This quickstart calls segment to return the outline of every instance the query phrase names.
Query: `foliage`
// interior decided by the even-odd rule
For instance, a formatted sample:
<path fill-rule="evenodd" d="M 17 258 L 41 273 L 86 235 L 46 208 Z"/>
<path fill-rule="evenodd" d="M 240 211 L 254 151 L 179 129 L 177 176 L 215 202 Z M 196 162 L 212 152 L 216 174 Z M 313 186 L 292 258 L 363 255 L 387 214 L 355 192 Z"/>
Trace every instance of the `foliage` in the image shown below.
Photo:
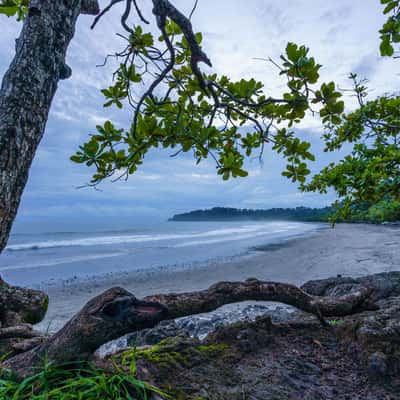
<path fill-rule="evenodd" d="M 337 163 L 332 163 L 326 167 L 308 183 L 302 186 L 304 190 L 326 193 L 329 188 L 333 188 L 341 200 L 342 217 L 347 218 L 356 210 L 354 204 L 376 204 L 384 200 L 390 199 L 395 205 L 400 199 L 400 97 L 394 96 L 380 97 L 374 100 L 366 102 L 364 100 L 367 94 L 367 89 L 353 73 L 354 90 L 359 99 L 360 107 L 355 111 L 343 116 L 343 122 L 335 127 L 330 127 L 324 137 L 326 144 L 326 151 L 332 151 L 340 149 L 344 143 L 354 143 L 352 152 Z"/>
<path fill-rule="evenodd" d="M 75 367 L 59 365 L 57 366 L 46 362 L 37 373 L 19 383 L 8 371 L 3 371 L 0 380 L 0 399 L 5 400 L 74 400 L 78 399 L 87 400 L 96 400 L 100 399 L 113 400 L 148 400 L 148 393 L 156 393 L 165 398 L 169 397 L 157 389 L 135 378 L 135 374 L 136 368 L 133 359 L 130 365 L 130 373 L 124 371 L 115 364 L 115 371 L 111 374 L 106 372 L 87 363 L 82 363 L 75 365 Z"/>
<path fill-rule="evenodd" d="M 341 122 L 340 116 L 345 106 L 333 82 L 316 86 L 319 76 L 320 65 L 309 54 L 309 48 L 291 43 L 287 45 L 285 54 L 281 56 L 280 74 L 287 80 L 287 91 L 278 99 L 268 96 L 262 83 L 253 79 L 233 81 L 226 76 L 197 72 L 193 63 L 194 52 L 201 52 L 202 34 L 194 34 L 195 44 L 189 42 L 190 36 L 172 20 L 167 20 L 158 39 L 138 26 L 130 28 L 130 35 L 125 38 L 127 45 L 116 57 L 120 62 L 113 84 L 108 88 L 102 90 L 105 100 L 104 106 L 122 108 L 127 105 L 133 110 L 133 124 L 127 129 L 118 128 L 110 120 L 100 127 L 71 159 L 76 162 L 95 167 L 92 185 L 117 174 L 117 179 L 133 174 L 142 163 L 146 153 L 152 148 L 159 147 L 174 149 L 174 154 L 192 151 L 196 164 L 209 157 L 214 158 L 218 173 L 224 179 L 247 176 L 243 160 L 257 151 L 260 156 L 268 144 L 289 161 L 283 174 L 293 181 L 304 182 L 309 172 L 306 162 L 315 159 L 310 150 L 310 144 L 297 138 L 292 128 L 301 121 L 312 107 L 318 110 L 324 122 L 334 125 Z M 169 58 L 162 58 L 167 53 Z"/>
<path fill-rule="evenodd" d="M 260 159 L 267 145 L 287 158 L 287 165 L 282 174 L 294 182 L 299 182 L 303 190 L 325 192 L 333 188 L 340 199 L 336 204 L 341 219 L 349 219 L 359 204 L 377 204 L 388 198 L 395 203 L 399 200 L 400 186 L 399 112 L 400 98 L 396 96 L 385 96 L 366 102 L 367 89 L 355 74 L 351 75 L 359 105 L 358 110 L 345 114 L 342 95 L 333 82 L 319 83 L 320 66 L 310 54 L 307 47 L 289 43 L 278 64 L 271 60 L 287 83 L 286 90 L 279 99 L 269 96 L 262 83 L 252 79 L 242 79 L 236 82 L 224 75 L 204 73 L 199 67 L 200 61 L 211 66 L 211 62 L 201 47 L 203 34 L 193 32 L 191 22 L 167 0 L 153 0 L 154 21 L 159 29 L 160 38 L 143 29 L 149 22 L 143 16 L 136 2 L 131 0 L 111 1 L 95 19 L 92 28 L 116 3 L 125 2 L 125 11 L 120 19 L 123 33 L 119 35 L 124 41 L 125 47 L 114 55 L 118 66 L 110 86 L 102 90 L 105 99 L 104 107 L 129 108 L 132 113 L 132 124 L 127 127 L 118 127 L 110 120 L 98 126 L 88 142 L 83 144 L 71 159 L 95 169 L 90 185 L 95 185 L 108 178 L 118 179 L 126 178 L 137 170 L 149 149 L 160 147 L 173 149 L 173 156 L 191 151 L 197 164 L 208 157 L 214 158 L 218 173 L 224 179 L 248 176 L 243 161 L 257 152 Z M 325 127 L 326 151 L 340 150 L 346 142 L 354 143 L 353 151 L 339 162 L 328 166 L 306 183 L 309 173 L 308 162 L 315 160 L 308 143 L 295 136 L 294 129 L 308 113 L 319 115 Z M 387 20 L 380 31 L 382 56 L 394 56 L 396 44 L 400 42 L 400 0 L 380 0 Z M 23 18 L 27 12 L 28 0 L 0 0 L 0 13 Z M 132 11 L 139 23 L 131 24 Z"/>
<path fill-rule="evenodd" d="M 383 200 L 378 203 L 371 206 L 366 213 L 365 218 L 368 222 L 387 222 L 400 221 L 400 201 Z"/>
<path fill-rule="evenodd" d="M 383 11 L 385 15 L 390 14 L 387 20 L 380 31 L 381 44 L 380 45 L 380 51 L 382 56 L 393 56 L 395 50 L 394 45 L 400 43 L 400 0 L 380 0 L 385 7 Z"/>
<path fill-rule="evenodd" d="M 332 319 L 327 321 L 328 322 L 330 326 L 337 326 L 343 323 L 343 321 L 341 320 L 336 319 Z"/>
<path fill-rule="evenodd" d="M 343 207 L 343 205 L 339 206 L 336 213 L 332 214 L 331 218 L 333 221 L 360 222 L 375 223 L 396 222 L 400 221 L 400 201 L 392 200 L 394 199 L 388 197 L 376 203 L 359 203 Z"/>
<path fill-rule="evenodd" d="M 25 17 L 27 13 L 29 2 L 29 0 L 0 0 L 0 14 L 4 14 L 9 17 L 16 16 L 19 21 L 25 18 Z"/>
<path fill-rule="evenodd" d="M 352 152 L 337 163 L 331 163 L 318 174 L 314 176 L 310 182 L 301 185 L 303 190 L 325 193 L 330 189 L 334 190 L 340 200 L 335 203 L 336 212 L 332 220 L 360 222 L 379 222 L 400 220 L 399 210 L 400 190 L 400 97 L 396 95 L 387 95 L 367 101 L 368 91 L 365 80 L 359 80 L 356 74 L 350 74 L 354 86 L 353 91 L 358 101 L 359 107 L 354 111 L 342 116 L 342 122 L 335 126 L 327 124 L 324 138 L 326 145 L 325 151 L 339 151 L 345 143 L 354 143 Z M 381 37 L 381 44 L 380 48 L 382 56 L 394 56 L 394 45 L 400 42 L 400 1 L 386 0 L 381 0 L 381 4 L 385 5 L 384 14 L 391 14 L 380 31 Z"/>
<path fill-rule="evenodd" d="M 129 32 L 128 45 L 116 58 L 123 61 L 116 73 L 116 82 L 103 92 L 106 99 L 105 108 L 114 105 L 119 108 L 128 102 L 133 110 L 133 122 L 129 130 L 118 129 L 109 121 L 97 128 L 98 133 L 82 146 L 72 160 L 90 166 L 94 165 L 96 170 L 91 183 L 95 184 L 119 172 L 119 179 L 135 172 L 149 149 L 153 147 L 178 148 L 174 155 L 191 150 L 197 163 L 210 156 L 214 158 L 218 172 L 225 179 L 248 175 L 243 166 L 245 156 L 250 157 L 256 149 L 261 157 L 266 144 L 289 160 L 283 175 L 295 182 L 299 182 L 303 190 L 324 192 L 333 187 L 341 201 L 335 204 L 342 219 L 347 219 L 359 203 L 375 204 L 388 197 L 397 201 L 400 191 L 400 151 L 398 147 L 399 117 L 399 97 L 384 96 L 366 103 L 367 89 L 355 74 L 351 75 L 359 107 L 356 111 L 344 115 L 344 103 L 341 99 L 342 94 L 332 82 L 316 87 L 321 66 L 310 56 L 308 48 L 289 42 L 280 64 L 274 63 L 287 81 L 287 90 L 280 99 L 269 97 L 262 84 L 252 79 L 233 82 L 226 76 L 202 74 L 192 57 L 200 53 L 198 60 L 211 64 L 201 49 L 202 34 L 197 33 L 193 44 L 182 24 L 173 19 L 164 20 L 165 26 L 158 25 L 162 33 L 158 46 L 150 33 L 144 33 L 140 25 L 125 29 Z M 306 184 L 306 176 L 310 173 L 307 163 L 313 159 L 309 143 L 300 141 L 293 132 L 293 127 L 305 117 L 307 111 L 318 113 L 325 127 L 326 151 L 339 150 L 345 142 L 355 143 L 352 153 L 336 164 L 330 164 Z M 399 1 L 381 0 L 386 15 L 391 14 L 381 30 L 381 54 L 391 56 L 394 52 L 393 44 L 400 41 Z M 148 83 L 149 65 L 160 69 L 152 83 Z M 142 96 L 135 96 L 134 88 L 141 84 L 148 87 Z M 160 67 L 154 57 L 163 59 L 166 65 Z M 162 95 L 152 93 L 161 84 Z M 169 60 L 164 60 L 161 55 L 169 52 Z M 166 43 L 166 49 L 160 51 L 160 43 Z"/>

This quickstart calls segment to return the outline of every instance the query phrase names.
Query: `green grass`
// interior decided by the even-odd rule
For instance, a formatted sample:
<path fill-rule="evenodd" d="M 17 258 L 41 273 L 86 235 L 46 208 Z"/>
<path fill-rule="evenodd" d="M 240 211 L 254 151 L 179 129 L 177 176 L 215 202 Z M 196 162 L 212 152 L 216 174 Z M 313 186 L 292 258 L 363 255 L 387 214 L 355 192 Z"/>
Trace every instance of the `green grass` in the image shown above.
<path fill-rule="evenodd" d="M 169 398 L 166 394 L 146 383 L 136 378 L 136 365 L 134 361 L 129 365 L 129 371 L 123 370 L 115 364 L 113 373 L 109 373 L 88 363 L 82 363 L 65 366 L 46 363 L 35 374 L 19 383 L 10 371 L 3 370 L 0 376 L 0 400 L 110 400 L 149 400 L 149 393 L 156 393 L 165 399 Z"/>
<path fill-rule="evenodd" d="M 337 326 L 343 323 L 343 321 L 341 320 L 336 319 L 332 319 L 327 322 L 332 326 Z"/>

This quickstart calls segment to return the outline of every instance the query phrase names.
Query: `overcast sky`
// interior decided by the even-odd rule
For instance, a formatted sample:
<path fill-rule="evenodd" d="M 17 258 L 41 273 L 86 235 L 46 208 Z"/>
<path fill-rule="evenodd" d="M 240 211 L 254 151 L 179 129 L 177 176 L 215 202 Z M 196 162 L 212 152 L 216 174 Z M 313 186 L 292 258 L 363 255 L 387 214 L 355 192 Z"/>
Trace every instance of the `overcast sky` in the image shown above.
<path fill-rule="evenodd" d="M 116 7 L 114 11 L 100 22 L 94 31 L 88 30 L 92 17 L 80 16 L 76 34 L 69 49 L 67 62 L 74 69 L 71 79 L 60 83 L 50 114 L 46 133 L 37 153 L 19 212 L 20 221 L 27 217 L 50 216 L 55 218 L 122 215 L 138 217 L 157 216 L 164 218 L 175 212 L 218 205 L 235 207 L 262 208 L 278 206 L 324 206 L 332 201 L 333 197 L 299 193 L 296 187 L 280 175 L 284 164 L 276 156 L 267 151 L 263 167 L 256 160 L 249 162 L 250 177 L 225 183 L 215 174 L 215 167 L 211 162 L 196 166 L 191 158 L 169 158 L 170 152 L 166 151 L 149 154 L 139 172 L 127 182 L 101 185 L 102 191 L 75 188 L 89 180 L 91 171 L 85 167 L 71 163 L 69 158 L 94 130 L 95 125 L 109 119 L 126 127 L 129 120 L 129 111 L 121 112 L 102 108 L 103 100 L 100 89 L 110 84 L 111 76 L 109 68 L 96 68 L 106 55 L 119 49 L 120 43 L 116 37 L 120 8 Z M 246 0 L 200 0 L 193 21 L 195 30 L 204 33 L 203 47 L 213 62 L 213 69 L 234 79 L 254 77 L 264 82 L 270 94 L 276 95 L 281 92 L 283 83 L 273 66 L 253 58 L 278 58 L 288 41 L 307 45 L 319 63 L 323 64 L 322 79 L 335 81 L 342 87 L 350 87 L 346 77 L 352 70 L 368 78 L 374 95 L 394 90 L 397 85 L 396 65 L 394 61 L 379 58 L 378 30 L 383 21 L 379 0 Z M 14 54 L 14 39 L 19 35 L 20 25 L 1 15 L 0 56 L 0 77 L 4 74 Z M 336 159 L 341 155 L 325 156 L 321 151 L 319 121 L 308 117 L 301 127 L 301 134 L 312 141 L 315 151 L 322 156 L 315 166 L 315 171 L 329 159 Z M 174 4 L 187 13 L 191 11 L 192 2 L 187 0 L 175 0 Z M 150 18 L 150 9 L 144 6 L 144 12 Z M 139 0 L 145 6 L 150 0 Z M 102 7 L 108 3 L 101 0 Z"/>

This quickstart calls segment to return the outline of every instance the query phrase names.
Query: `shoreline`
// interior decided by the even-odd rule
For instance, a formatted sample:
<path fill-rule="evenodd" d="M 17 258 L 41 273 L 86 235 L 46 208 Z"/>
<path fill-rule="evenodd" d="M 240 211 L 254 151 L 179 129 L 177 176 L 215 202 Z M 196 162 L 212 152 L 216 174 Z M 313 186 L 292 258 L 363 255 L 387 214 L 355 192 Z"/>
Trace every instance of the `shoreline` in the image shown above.
<path fill-rule="evenodd" d="M 203 269 L 212 266 L 230 264 L 228 263 L 244 261 L 257 255 L 261 252 L 268 251 L 290 246 L 292 242 L 317 235 L 319 231 L 329 229 L 329 226 L 320 224 L 312 230 L 305 232 L 293 234 L 283 238 L 277 238 L 264 244 L 251 246 L 240 252 L 230 255 L 213 257 L 203 261 L 195 261 L 161 265 L 141 268 L 132 270 L 130 269 L 85 276 L 75 276 L 71 278 L 56 279 L 52 278 L 49 280 L 38 283 L 34 283 L 29 287 L 47 292 L 55 292 L 70 288 L 89 286 L 94 282 L 102 286 L 106 286 L 110 281 L 118 281 L 125 282 L 126 277 L 142 280 L 150 275 L 166 273 L 173 274 L 185 271 L 192 271 L 198 269 Z"/>
<path fill-rule="evenodd" d="M 112 273 L 102 277 L 95 277 L 83 281 L 76 279 L 61 287 L 51 286 L 44 288 L 50 297 L 49 309 L 45 319 L 35 327 L 40 330 L 56 331 L 70 318 L 91 298 L 113 286 L 122 286 L 139 298 L 156 293 L 179 292 L 201 290 L 219 281 L 232 281 L 256 278 L 263 280 L 288 282 L 299 285 L 309 280 L 326 278 L 340 274 L 355 277 L 381 272 L 387 272 L 400 269 L 400 252 L 396 251 L 400 245 L 400 227 L 389 225 L 338 224 L 335 229 L 318 229 L 310 235 L 304 235 L 277 243 L 268 244 L 250 249 L 246 254 L 229 258 L 224 261 L 212 261 L 190 266 L 190 268 L 162 268 L 155 270 Z"/>

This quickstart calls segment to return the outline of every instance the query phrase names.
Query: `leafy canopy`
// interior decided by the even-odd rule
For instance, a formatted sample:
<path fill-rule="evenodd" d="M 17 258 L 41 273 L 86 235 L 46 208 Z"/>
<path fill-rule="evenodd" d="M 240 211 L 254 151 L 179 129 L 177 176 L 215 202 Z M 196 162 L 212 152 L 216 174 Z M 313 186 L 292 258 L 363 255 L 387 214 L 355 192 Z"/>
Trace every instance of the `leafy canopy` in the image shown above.
<path fill-rule="evenodd" d="M 143 28 L 150 23 L 143 15 L 135 0 L 112 0 L 95 19 L 92 28 L 117 3 L 125 2 L 125 11 L 120 19 L 123 33 L 119 35 L 124 41 L 125 47 L 114 56 L 119 66 L 113 76 L 113 84 L 102 90 L 105 99 L 104 107 L 129 108 L 132 114 L 132 125 L 120 128 L 110 120 L 96 127 L 96 131 L 71 159 L 95 168 L 91 184 L 96 185 L 106 178 L 120 179 L 134 173 L 143 162 L 146 153 L 154 147 L 173 148 L 174 155 L 191 151 L 197 164 L 208 157 L 214 158 L 218 173 L 224 179 L 247 176 L 243 161 L 257 152 L 260 158 L 268 145 L 287 159 L 286 169 L 282 174 L 295 182 L 299 182 L 303 190 L 325 192 L 333 188 L 340 199 L 340 209 L 350 213 L 355 204 L 373 204 L 390 201 L 397 205 L 400 191 L 399 109 L 400 97 L 390 95 L 367 101 L 367 86 L 353 74 L 354 91 L 359 103 L 358 110 L 345 114 L 342 93 L 333 82 L 319 83 L 319 71 L 321 67 L 310 54 L 307 47 L 289 43 L 278 63 L 273 62 L 286 82 L 286 90 L 279 99 L 271 97 L 262 83 L 252 79 L 233 81 L 226 75 L 204 73 L 199 66 L 201 62 L 212 65 L 201 46 L 203 34 L 194 32 L 190 21 L 167 0 L 152 0 L 154 19 L 161 35 L 157 38 Z M 353 151 L 336 164 L 330 164 L 308 182 L 306 178 L 310 172 L 306 163 L 315 159 L 310 150 L 310 144 L 296 137 L 294 129 L 308 113 L 319 115 L 325 127 L 326 152 L 340 150 L 344 143 L 354 143 Z M 380 32 L 382 56 L 394 56 L 396 44 L 400 42 L 400 0 L 380 0 L 388 17 Z M 0 0 L 0 13 L 21 19 L 27 14 L 28 0 Z M 132 25 L 127 21 L 132 14 L 132 2 L 137 23 Z"/>
<path fill-rule="evenodd" d="M 341 149 L 344 143 L 354 143 L 352 152 L 337 163 L 332 163 L 326 167 L 318 174 L 312 178 L 311 182 L 303 186 L 304 190 L 326 193 L 329 188 L 333 188 L 342 202 L 341 212 L 346 216 L 351 214 L 352 210 L 356 211 L 356 204 L 376 204 L 384 200 L 396 202 L 400 201 L 400 96 L 385 96 L 365 102 L 367 95 L 367 87 L 353 74 L 354 89 L 359 101 L 359 108 L 354 111 L 343 116 L 342 123 L 328 130 L 324 136 L 327 151 L 333 151 Z"/>
<path fill-rule="evenodd" d="M 333 82 L 318 84 L 320 66 L 309 54 L 309 48 L 289 43 L 277 66 L 281 75 L 287 80 L 287 91 L 279 98 L 272 98 L 265 90 L 263 84 L 252 79 L 235 82 L 224 75 L 206 74 L 199 70 L 198 62 L 211 63 L 201 48 L 202 33 L 193 34 L 189 20 L 189 31 L 185 20 L 173 14 L 155 14 L 161 35 L 157 40 L 151 33 L 145 33 L 142 26 L 147 22 L 139 12 L 141 24 L 129 27 L 124 23 L 126 46 L 116 57 L 121 62 L 113 85 L 102 91 L 105 98 L 104 106 L 122 108 L 127 105 L 133 109 L 133 121 L 130 127 L 123 129 L 108 121 L 102 126 L 97 126 L 97 133 L 72 157 L 73 161 L 96 167 L 91 183 L 95 185 L 104 179 L 117 175 L 117 179 L 133 174 L 141 164 L 146 153 L 153 147 L 175 148 L 174 154 L 191 151 L 197 163 L 211 156 L 215 161 L 218 173 L 225 179 L 247 176 L 243 160 L 257 152 L 260 158 L 267 146 L 282 154 L 288 162 L 282 174 L 294 182 L 299 181 L 304 190 L 326 191 L 328 187 L 333 187 L 339 196 L 358 201 L 361 193 L 371 201 L 377 199 L 383 185 L 396 176 L 393 169 L 388 168 L 384 177 L 377 167 L 383 165 L 377 154 L 389 165 L 396 152 L 395 136 L 391 147 L 386 147 L 386 143 L 378 140 L 374 149 L 370 151 L 366 145 L 358 144 L 353 153 L 337 166 L 329 166 L 306 186 L 306 177 L 310 172 L 306 163 L 315 159 L 310 150 L 310 144 L 296 137 L 293 129 L 308 113 L 319 114 L 326 129 L 327 150 L 339 149 L 344 141 L 362 141 L 368 118 L 381 118 L 370 108 L 371 104 L 354 114 L 345 115 L 342 95 Z M 393 13 L 380 31 L 382 42 L 397 43 L 399 1 L 380 0 L 385 5 L 384 14 Z M 355 186 L 370 184 L 369 197 Z M 360 99 L 365 95 L 360 84 L 355 90 Z M 385 43 L 381 47 L 381 55 L 389 55 Z M 385 134 L 382 129 L 377 138 Z M 360 180 L 361 174 L 369 177 Z M 394 191 L 396 182 L 391 182 Z M 376 189 L 375 197 L 370 193 Z"/>
<path fill-rule="evenodd" d="M 367 220 L 372 222 L 399 219 L 400 210 L 400 97 L 396 94 L 383 96 L 370 100 L 368 98 L 367 80 L 358 78 L 356 74 L 351 74 L 350 78 L 353 82 L 353 93 L 358 101 L 358 107 L 355 111 L 342 115 L 342 122 L 335 126 L 326 126 L 326 132 L 323 136 L 326 146 L 325 151 L 339 151 L 345 143 L 354 143 L 352 152 L 337 163 L 331 163 L 316 175 L 306 184 L 301 184 L 302 190 L 326 193 L 330 188 L 335 191 L 339 199 L 335 204 L 337 211 L 334 217 L 343 220 Z M 380 31 L 381 44 L 380 51 L 382 56 L 395 56 L 395 47 L 400 41 L 400 0 L 379 0 L 384 6 L 383 13 L 389 17 Z"/>
<path fill-rule="evenodd" d="M 287 80 L 287 89 L 281 98 L 272 98 L 266 92 L 263 84 L 253 79 L 232 81 L 228 76 L 202 73 L 193 60 L 195 52 L 201 52 L 202 35 L 198 33 L 193 36 L 195 43 L 190 43 L 191 37 L 173 20 L 167 19 L 161 27 L 161 37 L 155 38 L 140 26 L 133 26 L 126 38 L 126 47 L 115 56 L 120 62 L 112 86 L 102 90 L 105 100 L 104 107 L 130 107 L 133 112 L 133 121 L 130 127 L 121 128 L 109 120 L 97 130 L 72 158 L 73 161 L 95 167 L 92 185 L 115 175 L 119 179 L 135 172 L 142 163 L 145 155 L 151 148 L 158 147 L 174 149 L 174 154 L 191 151 L 197 163 L 209 157 L 214 159 L 218 173 L 224 179 L 247 176 L 243 160 L 257 151 L 260 157 L 268 144 L 289 161 L 283 174 L 293 181 L 304 182 L 309 170 L 305 161 L 315 160 L 310 151 L 310 144 L 301 140 L 294 135 L 293 129 L 313 107 L 318 110 L 324 122 L 334 125 L 340 123 L 344 105 L 333 82 L 317 86 L 320 66 L 309 54 L 309 48 L 289 43 L 278 67 L 281 75 Z"/>

